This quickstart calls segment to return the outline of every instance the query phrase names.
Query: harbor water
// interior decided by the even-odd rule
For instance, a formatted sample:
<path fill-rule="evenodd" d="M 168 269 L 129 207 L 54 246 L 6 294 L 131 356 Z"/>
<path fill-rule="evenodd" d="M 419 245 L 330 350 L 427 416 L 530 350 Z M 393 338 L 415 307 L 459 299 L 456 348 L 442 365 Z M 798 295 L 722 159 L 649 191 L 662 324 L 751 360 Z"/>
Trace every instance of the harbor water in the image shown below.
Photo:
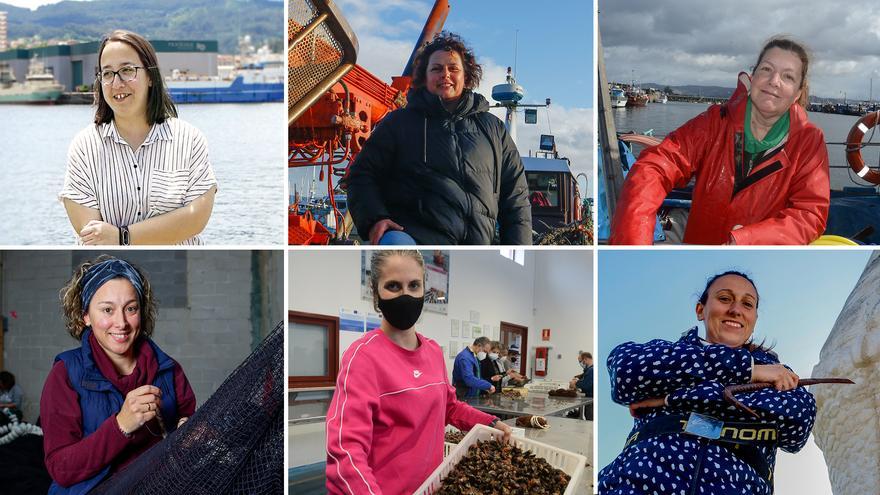
<path fill-rule="evenodd" d="M 645 107 L 612 108 L 617 132 L 629 132 L 644 133 L 652 129 L 654 135 L 661 138 L 708 108 L 704 103 L 670 102 L 666 104 L 650 103 Z M 859 179 L 847 165 L 844 145 L 828 145 L 829 161 L 831 167 L 831 189 L 841 189 L 845 187 L 872 186 Z M 809 112 L 808 116 L 811 122 L 823 130 L 826 142 L 844 142 L 849 131 L 857 121 L 859 117 L 813 112 Z M 865 163 L 875 169 L 880 162 L 880 149 L 876 147 L 867 147 L 862 150 Z M 880 126 L 878 126 L 873 142 L 880 143 Z M 870 131 L 865 137 L 864 142 L 869 141 Z"/>
<path fill-rule="evenodd" d="M 178 106 L 179 117 L 200 129 L 208 141 L 209 154 L 218 182 L 218 190 L 211 218 L 201 236 L 206 245 L 247 245 L 284 244 L 286 200 L 284 192 L 286 140 L 283 103 L 258 104 L 191 104 Z M 67 151 L 72 138 L 94 118 L 94 107 L 86 105 L 31 106 L 26 105 L 0 105 L 3 123 L 0 132 L 0 181 L 4 203 L 0 210 L 0 245 L 72 245 L 76 239 L 62 203 L 57 198 L 65 177 Z"/>

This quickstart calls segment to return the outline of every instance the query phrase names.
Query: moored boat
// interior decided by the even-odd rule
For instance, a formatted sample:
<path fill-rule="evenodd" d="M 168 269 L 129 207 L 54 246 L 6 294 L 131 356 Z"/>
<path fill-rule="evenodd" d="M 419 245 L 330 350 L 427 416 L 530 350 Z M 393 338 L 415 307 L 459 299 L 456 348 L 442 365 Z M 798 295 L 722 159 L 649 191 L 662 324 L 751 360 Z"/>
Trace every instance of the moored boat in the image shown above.
<path fill-rule="evenodd" d="M 235 71 L 230 78 L 208 77 L 192 77 L 177 70 L 172 71 L 171 77 L 166 78 L 166 84 L 173 101 L 177 103 L 236 103 L 279 102 L 284 100 L 283 62 L 265 62 L 244 66 Z"/>
<path fill-rule="evenodd" d="M 63 92 L 63 86 L 56 82 L 53 75 L 47 71 L 44 64 L 35 57 L 30 63 L 28 72 L 24 83 L 17 83 L 10 69 L 6 66 L 0 67 L 0 103 L 52 104 L 56 102 Z"/>
<path fill-rule="evenodd" d="M 623 89 L 615 87 L 613 87 L 610 92 L 611 102 L 611 106 L 614 108 L 622 108 L 627 106 L 627 98 L 625 93 Z"/>

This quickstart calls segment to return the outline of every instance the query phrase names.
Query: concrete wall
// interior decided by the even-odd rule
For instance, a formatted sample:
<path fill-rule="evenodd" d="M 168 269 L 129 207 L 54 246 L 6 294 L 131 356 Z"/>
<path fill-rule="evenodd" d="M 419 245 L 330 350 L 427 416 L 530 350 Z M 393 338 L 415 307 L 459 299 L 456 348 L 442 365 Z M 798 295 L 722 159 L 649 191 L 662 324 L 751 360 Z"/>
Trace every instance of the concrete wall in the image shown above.
<path fill-rule="evenodd" d="M 252 252 L 227 250 L 145 251 L 138 250 L 121 254 L 137 264 L 151 265 L 167 263 L 179 255 L 186 258 L 186 280 L 180 289 L 185 292 L 187 304 L 179 307 L 159 307 L 159 315 L 153 337 L 159 346 L 182 365 L 193 387 L 199 404 L 207 400 L 233 369 L 248 356 L 259 340 L 254 337 L 252 320 L 253 282 Z M 25 394 L 24 412 L 27 420 L 34 421 L 39 413 L 39 399 L 45 379 L 57 354 L 78 345 L 65 331 L 62 321 L 58 293 L 74 271 L 71 251 L 19 251 L 0 252 L 0 288 L 2 295 L 0 310 L 8 319 L 4 350 L 4 368 L 14 373 Z M 275 275 L 263 291 L 274 322 L 282 318 L 283 291 Z M 278 272 L 283 265 L 283 251 L 270 251 L 256 258 Z M 159 301 L 174 295 L 157 293 Z M 148 278 L 167 276 L 162 274 L 152 275 L 148 272 Z"/>
<path fill-rule="evenodd" d="M 471 310 L 480 312 L 480 324 L 489 324 L 490 338 L 497 339 L 501 320 L 529 327 L 528 374 L 533 374 L 533 348 L 540 340 L 540 328 L 551 328 L 552 343 L 562 355 L 558 360 L 552 355 L 548 379 L 567 381 L 577 372 L 576 350 L 592 350 L 592 252 L 531 250 L 525 252 L 525 266 L 521 266 L 500 255 L 497 250 L 450 250 L 450 299 L 447 316 L 425 311 L 416 326 L 419 332 L 446 347 L 446 362 L 450 377 L 454 358 L 449 357 L 448 347 L 453 340 L 456 352 L 473 342 L 473 338 L 450 337 L 450 319 L 468 322 Z M 372 302 L 360 299 L 360 272 L 361 256 L 359 251 L 311 251 L 290 251 L 288 264 L 289 282 L 288 301 L 292 310 L 338 316 L 340 308 L 362 312 L 373 311 Z M 340 335 L 340 360 L 342 353 L 362 334 L 344 331 Z"/>

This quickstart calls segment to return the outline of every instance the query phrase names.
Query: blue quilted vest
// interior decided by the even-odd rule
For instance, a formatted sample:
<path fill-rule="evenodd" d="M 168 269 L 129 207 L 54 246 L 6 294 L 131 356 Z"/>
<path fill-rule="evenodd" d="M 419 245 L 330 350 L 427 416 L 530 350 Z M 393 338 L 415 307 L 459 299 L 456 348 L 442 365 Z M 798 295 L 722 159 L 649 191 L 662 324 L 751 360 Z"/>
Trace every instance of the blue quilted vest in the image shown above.
<path fill-rule="evenodd" d="M 69 350 L 57 355 L 54 362 L 63 361 L 67 371 L 70 383 L 78 395 L 82 417 L 83 439 L 95 432 L 106 419 L 117 414 L 123 405 L 124 397 L 107 378 L 102 375 L 93 358 L 89 338 L 92 331 L 89 326 L 83 333 L 80 348 Z M 153 350 L 158 362 L 158 372 L 152 384 L 162 391 L 161 411 L 167 432 L 171 433 L 176 428 L 177 418 L 177 406 L 173 375 L 174 361 L 167 355 L 149 338 L 144 337 Z M 108 465 L 95 476 L 65 488 L 53 481 L 48 495 L 63 494 L 77 495 L 87 493 L 107 477 L 112 465 Z"/>

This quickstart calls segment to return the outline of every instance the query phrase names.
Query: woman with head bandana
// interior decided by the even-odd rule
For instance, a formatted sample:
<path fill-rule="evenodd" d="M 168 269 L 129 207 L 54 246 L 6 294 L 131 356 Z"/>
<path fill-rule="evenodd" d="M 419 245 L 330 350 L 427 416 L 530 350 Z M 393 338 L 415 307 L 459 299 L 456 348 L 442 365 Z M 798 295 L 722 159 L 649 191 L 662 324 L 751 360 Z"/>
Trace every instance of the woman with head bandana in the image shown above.
<path fill-rule="evenodd" d="M 46 466 L 53 480 L 50 493 L 86 493 L 111 474 L 121 469 L 183 423 L 195 410 L 195 397 L 181 366 L 166 354 L 150 339 L 157 314 L 150 283 L 137 268 L 123 260 L 103 255 L 95 260 L 81 264 L 61 292 L 62 305 L 68 333 L 80 342 L 80 347 L 59 354 L 45 383 L 40 403 Z"/>
<path fill-rule="evenodd" d="M 327 491 L 332 494 L 392 494 L 413 493 L 443 460 L 444 434 L 445 425 L 451 424 L 462 430 L 469 430 L 477 424 L 486 424 L 502 430 L 506 440 L 512 430 L 493 416 L 479 411 L 457 400 L 454 389 L 450 384 L 442 350 L 436 342 L 417 333 L 414 326 L 423 308 L 425 271 L 423 258 L 418 251 L 393 250 L 372 252 L 370 279 L 375 307 L 382 312 L 381 327 L 369 332 L 352 344 L 343 355 L 333 398 L 327 413 Z"/>

